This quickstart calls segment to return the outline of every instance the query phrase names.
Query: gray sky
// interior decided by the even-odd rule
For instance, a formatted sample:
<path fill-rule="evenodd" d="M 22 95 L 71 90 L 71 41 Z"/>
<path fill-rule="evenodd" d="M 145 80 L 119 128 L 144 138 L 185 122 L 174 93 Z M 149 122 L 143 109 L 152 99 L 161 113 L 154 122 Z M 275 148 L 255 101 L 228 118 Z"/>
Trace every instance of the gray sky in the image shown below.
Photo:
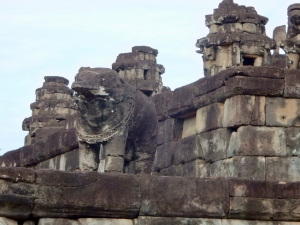
<path fill-rule="evenodd" d="M 146 45 L 158 49 L 159 53 L 157 59 L 159 63 L 164 65 L 166 72 L 163 76 L 164 85 L 173 89 L 195 81 L 203 76 L 201 55 L 197 54 L 195 46 L 196 40 L 208 34 L 208 29 L 205 25 L 205 15 L 213 13 L 213 9 L 218 7 L 221 0 L 100 0 L 28 0 L 24 1 L 14 0 L 0 0 L 1 5 L 0 12 L 0 67 L 1 79 L 0 102 L 0 155 L 10 150 L 16 149 L 22 146 L 27 132 L 22 131 L 21 126 L 24 118 L 31 116 L 30 103 L 35 102 L 35 89 L 41 87 L 45 76 L 64 76 L 72 83 L 75 75 L 81 66 L 100 67 L 106 67 L 110 68 L 119 53 L 131 52 L 131 47 L 138 45 Z M 274 27 L 287 24 L 287 7 L 297 1 L 293 0 L 274 0 L 270 1 L 252 0 L 235 0 L 239 5 L 254 6 L 259 14 L 269 18 L 269 22 L 266 27 L 268 34 L 271 38 Z"/>

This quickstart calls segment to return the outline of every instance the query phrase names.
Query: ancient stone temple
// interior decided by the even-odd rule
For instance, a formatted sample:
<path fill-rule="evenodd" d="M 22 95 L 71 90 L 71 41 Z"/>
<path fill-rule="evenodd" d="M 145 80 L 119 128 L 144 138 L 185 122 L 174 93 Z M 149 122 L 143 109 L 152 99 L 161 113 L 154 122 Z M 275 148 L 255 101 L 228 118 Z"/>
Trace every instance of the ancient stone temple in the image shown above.
<path fill-rule="evenodd" d="M 31 105 L 33 116 L 24 120 L 23 129 L 30 130 L 24 146 L 0 156 L 0 224 L 11 225 L 159 225 L 184 224 L 249 225 L 300 225 L 300 215 L 300 72 L 297 60 L 299 4 L 291 5 L 288 10 L 289 16 L 288 33 L 283 25 L 275 29 L 273 39 L 266 37 L 264 27 L 268 19 L 258 15 L 253 7 L 238 6 L 229 0 L 224 0 L 212 15 L 205 17 L 211 33 L 197 43 L 204 55 L 206 77 L 174 90 L 160 92 L 155 88 L 151 94 L 140 87 L 138 80 L 161 82 L 160 74 L 164 69 L 155 62 L 157 51 L 148 47 L 134 47 L 132 53 L 120 54 L 112 69 L 80 67 L 70 90 L 67 86 L 68 81 L 60 77 L 45 77 L 43 88 L 37 90 L 37 101 Z M 287 55 L 279 54 L 279 48 L 283 48 Z M 143 75 L 148 76 L 148 69 L 151 79 L 143 79 Z M 270 55 L 270 49 L 274 49 L 274 55 Z"/>
<path fill-rule="evenodd" d="M 196 47 L 201 48 L 196 52 L 203 54 L 204 70 L 204 76 L 211 76 L 216 74 L 221 71 L 234 66 L 259 66 L 271 64 L 271 55 L 270 50 L 275 48 L 275 44 L 274 40 L 266 36 L 265 26 L 268 22 L 268 18 L 259 15 L 253 7 L 240 6 L 232 1 L 234 0 L 224 0 L 219 5 L 212 15 L 206 15 L 206 25 L 209 29 L 209 34 L 205 37 L 197 40 Z"/>
<path fill-rule="evenodd" d="M 118 72 L 120 77 L 129 83 L 136 87 L 142 92 L 148 96 L 151 96 L 162 93 L 163 87 L 161 75 L 165 72 L 165 68 L 161 65 L 156 63 L 156 58 L 158 54 L 158 50 L 145 46 L 136 46 L 132 48 L 132 52 L 119 54 L 117 58 L 115 63 L 112 64 L 112 69 Z"/>
<path fill-rule="evenodd" d="M 38 88 L 36 91 L 36 102 L 32 103 L 30 107 L 32 111 L 32 116 L 23 120 L 22 129 L 29 132 L 25 139 L 25 145 L 29 145 L 46 138 L 50 135 L 62 129 L 66 129 L 67 122 L 76 112 L 72 99 L 73 91 L 69 88 L 67 86 L 69 82 L 68 80 L 62 77 L 54 76 L 46 76 L 45 81 L 42 88 Z"/>

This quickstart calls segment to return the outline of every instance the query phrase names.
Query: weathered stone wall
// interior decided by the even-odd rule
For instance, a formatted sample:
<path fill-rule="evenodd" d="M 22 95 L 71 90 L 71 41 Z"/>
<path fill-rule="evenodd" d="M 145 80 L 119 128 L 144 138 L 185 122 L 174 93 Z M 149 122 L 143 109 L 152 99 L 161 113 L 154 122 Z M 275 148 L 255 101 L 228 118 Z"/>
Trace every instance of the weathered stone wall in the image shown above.
<path fill-rule="evenodd" d="M 80 225 L 105 224 L 173 224 L 230 224 L 270 224 L 270 221 L 298 221 L 300 213 L 298 207 L 300 199 L 298 191 L 300 187 L 300 182 L 284 182 L 258 181 L 238 179 L 224 179 L 181 177 L 165 177 L 146 175 L 136 175 L 109 173 L 85 172 L 65 172 L 46 170 L 36 170 L 21 168 L 0 168 L 0 216 L 17 221 L 21 224 L 30 224 L 30 220 L 40 225 L 53 224 L 76 224 Z M 11 220 L 0 218 L 8 224 L 16 224 Z M 287 222 L 273 222 L 273 224 L 291 224 Z M 252 222 L 247 220 L 258 220 Z"/>
<path fill-rule="evenodd" d="M 191 84 L 177 89 L 173 92 L 165 92 L 160 95 L 154 96 L 153 100 L 157 106 L 159 125 L 159 137 L 156 158 L 154 165 L 155 173 L 167 176 L 222 177 L 237 177 L 258 180 L 300 181 L 299 158 L 300 147 L 299 143 L 300 93 L 300 71 L 271 67 L 235 67 L 222 72 L 212 77 L 201 79 Z"/>

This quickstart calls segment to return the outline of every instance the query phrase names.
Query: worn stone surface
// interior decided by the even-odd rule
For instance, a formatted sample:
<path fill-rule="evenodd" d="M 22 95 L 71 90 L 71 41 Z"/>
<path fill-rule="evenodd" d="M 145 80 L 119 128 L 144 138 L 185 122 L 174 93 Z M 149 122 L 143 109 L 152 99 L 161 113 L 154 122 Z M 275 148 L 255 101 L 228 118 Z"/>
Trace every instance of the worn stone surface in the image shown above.
<path fill-rule="evenodd" d="M 169 167 L 174 164 L 174 151 L 175 143 L 177 142 L 167 142 L 169 143 L 165 143 L 157 147 L 154 160 L 153 166 L 153 170 L 156 171 L 165 168 Z"/>
<path fill-rule="evenodd" d="M 299 199 L 300 197 L 298 190 L 300 186 L 300 182 L 295 182 L 273 181 L 259 180 L 255 181 L 246 179 L 230 179 L 230 196 L 235 197 L 244 197 L 259 198 L 264 199 L 262 198 L 283 199 Z"/>
<path fill-rule="evenodd" d="M 174 145 L 174 159 L 173 163 L 176 164 L 185 163 L 189 162 L 198 158 L 203 158 L 203 152 L 201 147 L 200 140 L 198 135 L 194 135 L 178 140 Z"/>
<path fill-rule="evenodd" d="M 98 224 L 105 225 L 133 225 L 133 220 L 123 219 L 116 219 L 98 218 L 87 218 L 85 219 L 79 219 L 79 225 L 100 225 Z"/>
<path fill-rule="evenodd" d="M 25 196 L 14 194 L 1 194 L 0 197 L 0 216 L 7 217 L 19 220 L 24 220 L 29 218 L 32 209 L 33 203 L 33 196 Z"/>
<path fill-rule="evenodd" d="M 199 134 L 200 143 L 202 150 L 203 154 L 202 158 L 208 162 L 213 162 L 218 160 L 225 159 L 227 156 L 227 148 L 228 148 L 231 135 L 231 130 L 225 128 L 221 128 L 216 130 L 204 133 Z"/>
<path fill-rule="evenodd" d="M 236 155 L 251 156 L 281 156 L 283 157 L 287 155 L 286 144 L 286 136 L 284 128 L 270 127 L 241 126 L 243 127 L 238 128 L 237 132 L 233 134 L 230 141 L 230 145 L 228 148 L 228 158 Z"/>
<path fill-rule="evenodd" d="M 185 224 L 194 225 L 222 225 L 222 224 L 220 219 L 208 219 L 184 218 L 176 218 L 156 217 L 151 217 L 141 216 L 134 220 L 134 225 L 175 225 L 173 224 L 180 225 L 187 225 Z"/>
<path fill-rule="evenodd" d="M 216 103 L 199 109 L 197 110 L 196 119 L 196 129 L 197 133 L 200 133 L 205 132 L 219 128 L 223 127 L 222 126 L 223 114 L 223 104 L 219 103 Z"/>
<path fill-rule="evenodd" d="M 228 205 L 227 205 L 229 193 L 228 192 L 228 181 L 221 179 L 201 179 L 177 177 L 164 177 L 148 176 L 141 185 L 141 194 L 142 198 L 140 212 L 140 216 L 149 216 L 180 217 L 209 217 L 213 218 L 224 217 L 228 209 Z M 211 187 L 214 187 L 214 192 L 211 191 Z M 164 201 L 164 205 L 160 203 Z"/>
<path fill-rule="evenodd" d="M 53 224 L 58 225 L 81 225 L 78 221 L 69 219 L 50 218 L 43 218 L 39 220 L 38 225 L 55 225 Z"/>
<path fill-rule="evenodd" d="M 152 96 L 151 98 L 155 105 L 157 116 L 158 121 L 163 121 L 167 119 L 168 118 L 170 118 L 168 114 L 168 110 L 171 106 L 170 105 L 172 101 L 173 97 L 173 92 L 171 91 L 166 91 L 162 93 L 157 95 Z"/>
<path fill-rule="evenodd" d="M 22 168 L 1 167 L 0 167 L 0 179 L 15 182 L 20 182 L 33 183 L 35 182 L 36 174 L 32 169 Z"/>
<path fill-rule="evenodd" d="M 265 78 L 280 79 L 284 79 L 285 75 L 284 70 L 279 68 L 267 66 L 261 66 L 257 67 L 253 66 L 238 66 L 236 67 L 232 67 L 222 71 L 215 75 L 217 77 L 224 77 L 226 81 L 227 80 L 232 77 L 238 76 L 251 77 Z"/>
<path fill-rule="evenodd" d="M 193 104 L 193 97 L 194 83 L 192 83 L 181 87 L 174 90 L 173 95 L 172 101 L 169 105 L 169 107 L 168 112 L 171 117 L 180 118 L 187 118 L 191 116 L 195 115 L 196 109 Z"/>
<path fill-rule="evenodd" d="M 247 218 L 251 216 L 253 219 L 257 219 L 268 220 L 271 218 L 275 220 L 286 220 L 288 217 L 291 221 L 295 220 L 299 220 L 299 208 L 298 210 L 299 199 L 272 199 L 264 198 L 266 199 L 256 198 L 252 198 L 230 197 L 230 206 L 229 217 L 234 218 Z"/>
<path fill-rule="evenodd" d="M 158 145 L 171 141 L 175 141 L 181 138 L 182 134 L 183 124 L 185 122 L 181 119 L 168 119 L 164 121 L 158 123 Z"/>
<path fill-rule="evenodd" d="M 277 97 L 279 98 L 266 98 L 266 125 L 271 126 L 281 126 L 285 127 L 294 126 L 300 126 L 300 100 L 298 99 L 285 98 L 281 98 Z"/>
<path fill-rule="evenodd" d="M 3 225 L 18 225 L 18 222 L 14 220 L 8 218 L 0 217 L 0 224 Z"/>
<path fill-rule="evenodd" d="M 167 168 L 160 170 L 160 173 L 159 171 L 158 175 L 163 176 L 175 176 L 194 177 L 205 178 L 209 177 L 210 168 L 210 164 L 205 162 L 206 161 L 199 159 L 197 159 L 190 162 L 185 163 L 181 164 L 173 165 Z"/>
<path fill-rule="evenodd" d="M 235 127 L 243 125 L 258 125 L 263 126 L 265 123 L 265 97 L 252 96 L 246 95 L 238 95 L 226 100 L 224 106 L 224 110 L 223 127 Z"/>
<path fill-rule="evenodd" d="M 226 99 L 232 97 L 233 95 L 228 92 L 227 94 L 226 89 L 226 87 L 224 86 L 212 92 L 196 97 L 193 99 L 193 103 L 196 108 L 201 108 L 212 104 L 217 102 L 224 103 Z"/>
<path fill-rule="evenodd" d="M 284 85 L 284 80 L 280 79 L 256 78 L 258 77 L 247 77 L 237 76 L 227 80 L 225 84 L 226 86 L 226 91 L 229 95 L 229 93 L 233 95 L 252 95 L 273 96 L 281 96 L 283 95 Z"/>
<path fill-rule="evenodd" d="M 285 157 L 287 158 L 279 157 L 267 157 L 266 160 L 266 180 L 283 181 L 287 182 L 300 181 L 300 165 L 299 167 L 300 162 L 300 158 L 298 157 Z"/>
<path fill-rule="evenodd" d="M 235 177 L 248 179 L 255 180 L 264 180 L 266 175 L 265 168 L 265 158 L 263 157 L 240 156 L 239 156 L 234 156 L 236 157 L 229 158 L 212 163 L 210 169 L 210 177 Z"/>
<path fill-rule="evenodd" d="M 215 75 L 217 76 L 208 77 L 197 80 L 199 81 L 194 82 L 194 95 L 196 96 L 200 96 L 216 90 L 217 89 L 225 85 L 225 76 L 223 75 Z"/>
<path fill-rule="evenodd" d="M 78 139 L 80 142 L 79 151 L 95 152 L 99 154 L 99 144 L 103 145 L 105 157 L 123 157 L 124 165 L 128 164 L 132 161 L 135 162 L 134 173 L 150 173 L 152 166 L 144 166 L 153 160 L 157 143 L 157 118 L 155 108 L 153 102 L 145 95 L 132 86 L 122 81 L 117 72 L 104 68 L 96 68 L 92 69 L 88 67 L 86 68 L 81 68 L 76 76 L 71 88 L 77 93 L 75 99 L 78 110 L 76 127 Z M 83 160 L 79 159 L 80 165 L 80 170 L 97 170 L 94 165 L 98 160 L 84 160 L 85 154 L 79 154 L 79 157 L 83 156 Z M 143 159 L 137 154 L 149 154 L 148 159 Z M 105 166 L 107 172 L 112 167 Z M 117 154 L 115 149 L 118 149 Z M 118 171 L 123 170 L 118 168 Z"/>
<path fill-rule="evenodd" d="M 299 98 L 300 96 L 300 71 L 298 70 L 290 69 L 286 69 L 285 71 L 284 69 L 285 77 L 285 82 L 284 97 L 292 97 Z"/>
<path fill-rule="evenodd" d="M 66 171 L 75 171 L 79 169 L 79 153 L 78 149 L 76 149 L 62 154 L 58 156 L 52 158 L 39 163 L 34 166 L 35 169 L 50 169 Z"/>
<path fill-rule="evenodd" d="M 288 127 L 290 128 L 286 128 L 286 135 L 287 155 L 290 156 L 300 156 L 300 128 L 294 127 Z"/>
<path fill-rule="evenodd" d="M 140 204 L 140 194 L 138 181 L 136 179 L 133 175 L 111 174 L 109 176 L 102 173 L 93 172 L 87 173 L 40 170 L 37 172 L 35 196 L 34 205 L 31 213 L 35 217 L 68 217 L 76 215 L 76 217 L 99 217 L 134 218 L 138 212 Z M 73 205 L 79 206 L 74 209 Z"/>
<path fill-rule="evenodd" d="M 192 116 L 194 117 L 190 117 L 183 120 L 182 136 L 181 137 L 183 138 L 193 135 L 197 133 L 196 130 L 196 116 Z"/>

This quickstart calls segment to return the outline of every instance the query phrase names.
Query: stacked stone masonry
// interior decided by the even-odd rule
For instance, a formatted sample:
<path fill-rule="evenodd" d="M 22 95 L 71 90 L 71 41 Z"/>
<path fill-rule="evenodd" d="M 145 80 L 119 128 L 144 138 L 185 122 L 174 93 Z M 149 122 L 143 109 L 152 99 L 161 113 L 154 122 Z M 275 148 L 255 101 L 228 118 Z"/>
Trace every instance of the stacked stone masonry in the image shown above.
<path fill-rule="evenodd" d="M 165 72 L 165 68 L 161 65 L 156 63 L 156 58 L 158 54 L 158 50 L 145 46 L 136 46 L 132 48 L 132 52 L 119 54 L 117 58 L 115 63 L 112 64 L 112 69 L 118 72 L 119 76 L 127 82 L 135 86 L 141 91 L 148 96 L 151 96 L 162 93 L 163 89 L 163 85 L 161 75 Z"/>
<path fill-rule="evenodd" d="M 219 177 L 237 177 L 258 180 L 300 181 L 300 171 L 297 165 L 300 163 L 299 153 L 300 145 L 299 133 L 300 103 L 300 74 L 299 70 L 283 69 L 272 67 L 233 67 L 214 76 L 201 79 L 191 84 L 177 89 L 173 92 L 165 92 L 152 98 L 156 105 L 159 123 L 159 138 L 154 167 L 155 175 L 172 176 Z M 160 105 L 166 105 L 162 109 Z"/>
<path fill-rule="evenodd" d="M 205 78 L 172 91 L 163 86 L 161 76 L 165 70 L 163 66 L 156 63 L 157 50 L 146 46 L 135 46 L 130 53 L 119 54 L 111 69 L 81 67 L 70 90 L 66 78 L 52 76 L 46 77 L 42 88 L 36 89 L 36 102 L 31 104 L 32 116 L 23 120 L 22 129 L 30 132 L 25 139 L 25 146 L 0 156 L 0 224 L 15 225 L 118 225 L 201 224 L 234 225 L 238 224 L 255 225 L 300 225 L 300 194 L 300 73 L 299 69 L 300 41 L 300 4 L 293 4 L 288 9 L 288 30 L 285 25 L 275 28 L 272 39 L 266 36 L 265 27 L 269 19 L 258 14 L 253 7 L 240 6 L 231 0 L 223 0 L 213 14 L 205 16 L 209 34 L 204 38 L 197 40 L 198 53 L 203 54 Z M 279 54 L 280 47 L 285 51 L 285 55 Z"/>
<path fill-rule="evenodd" d="M 146 175 L 134 175 L 115 173 L 81 172 L 69 172 L 45 170 L 36 170 L 21 168 L 0 168 L 0 202 L 0 221 L 4 224 L 36 224 L 40 225 L 53 224 L 60 225 L 75 224 L 80 225 L 103 224 L 188 224 L 246 224 L 299 224 L 300 211 L 298 206 L 300 197 L 298 191 L 300 183 L 294 182 L 256 181 L 240 179 L 176 177 L 165 177 Z"/>

